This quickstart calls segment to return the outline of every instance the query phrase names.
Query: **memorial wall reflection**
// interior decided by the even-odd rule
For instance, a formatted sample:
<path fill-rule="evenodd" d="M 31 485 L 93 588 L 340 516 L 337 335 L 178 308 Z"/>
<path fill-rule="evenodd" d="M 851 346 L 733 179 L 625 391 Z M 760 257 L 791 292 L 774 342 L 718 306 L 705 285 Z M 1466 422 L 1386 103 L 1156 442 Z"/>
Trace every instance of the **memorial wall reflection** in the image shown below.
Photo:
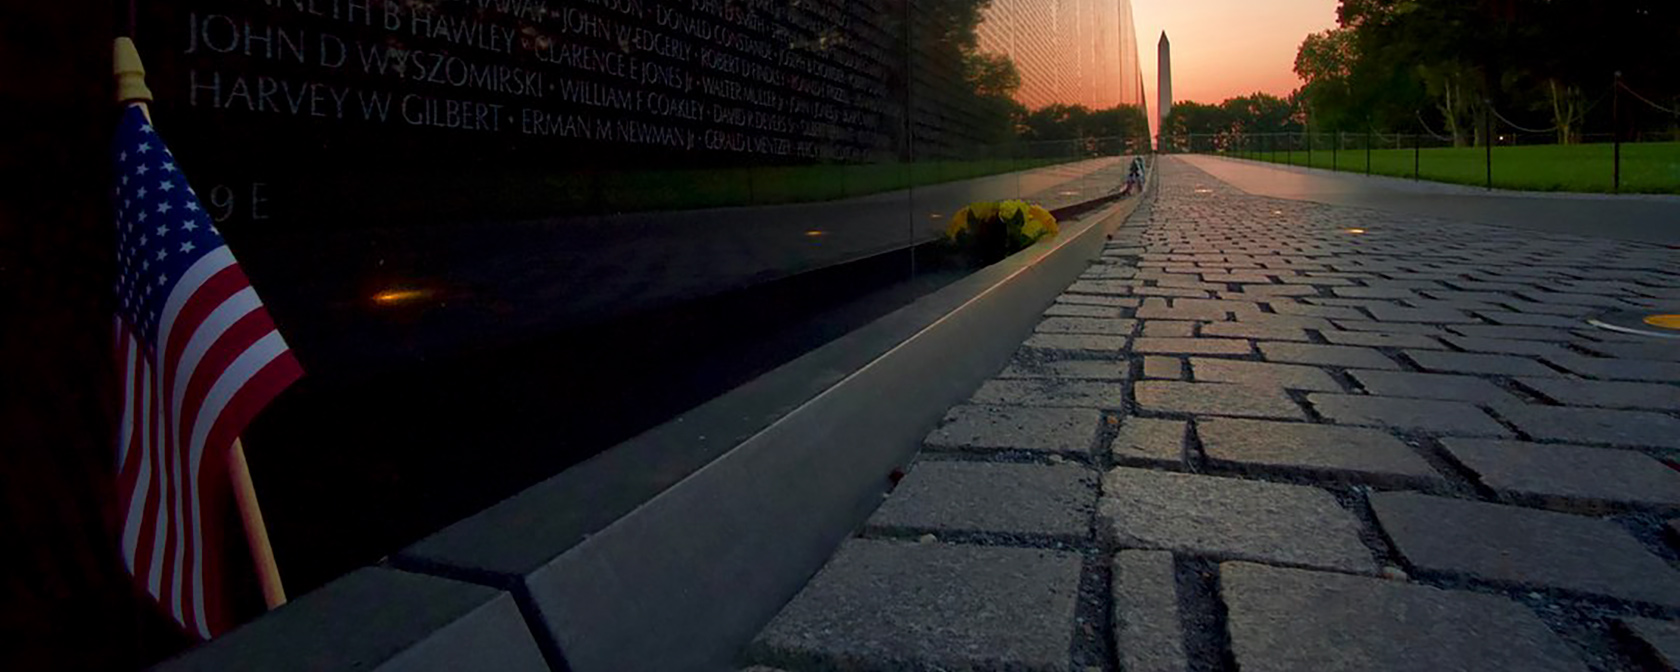
<path fill-rule="evenodd" d="M 648 371 L 666 346 L 634 332 L 639 317 L 929 241 L 945 228 L 943 218 L 974 199 L 1061 197 L 1103 187 L 1094 178 L 1147 136 L 1130 9 L 1125 0 L 686 0 L 390 0 L 142 0 L 137 35 L 157 96 L 154 116 L 310 374 L 257 425 L 250 440 L 259 487 L 274 493 L 276 547 L 307 587 L 547 477 L 660 418 L 656 412 L 608 431 L 576 417 L 604 398 L 625 409 L 658 392 Z M 685 314 L 687 324 L 755 319 L 750 310 Z"/>

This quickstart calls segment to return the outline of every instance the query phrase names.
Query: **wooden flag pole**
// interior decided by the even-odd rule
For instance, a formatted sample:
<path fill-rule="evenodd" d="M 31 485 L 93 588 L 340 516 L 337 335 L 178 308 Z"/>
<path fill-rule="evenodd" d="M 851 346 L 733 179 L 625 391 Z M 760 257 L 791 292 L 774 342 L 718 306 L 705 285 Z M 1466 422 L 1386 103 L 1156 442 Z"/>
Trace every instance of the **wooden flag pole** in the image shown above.
<path fill-rule="evenodd" d="M 286 603 L 287 599 L 256 494 L 241 440 L 236 438 L 230 450 L 229 469 L 233 491 L 257 574 L 265 604 L 271 610 Z"/>
<path fill-rule="evenodd" d="M 241 441 L 236 438 L 231 447 L 228 464 L 232 490 L 258 578 L 265 604 L 270 611 L 287 601 Z M 116 95 L 119 103 L 137 105 L 150 123 L 149 103 L 154 98 L 145 81 L 145 71 L 134 44 L 129 37 L 117 37 L 114 46 L 114 72 L 116 79 Z"/>

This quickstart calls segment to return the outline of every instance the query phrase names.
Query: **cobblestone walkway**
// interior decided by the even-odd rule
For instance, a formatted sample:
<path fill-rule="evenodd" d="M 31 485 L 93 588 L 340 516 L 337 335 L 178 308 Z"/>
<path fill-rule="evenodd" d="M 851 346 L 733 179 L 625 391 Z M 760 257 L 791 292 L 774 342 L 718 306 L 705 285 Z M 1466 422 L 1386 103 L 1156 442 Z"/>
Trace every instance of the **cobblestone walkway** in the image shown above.
<path fill-rule="evenodd" d="M 1060 297 L 1011 363 L 950 413 L 902 482 L 867 523 L 760 635 L 748 652 L 749 661 L 779 669 L 1054 670 L 1573 670 L 1672 669 L 1680 660 L 1680 528 L 1667 521 L 1680 513 L 1680 345 L 1583 328 L 1582 316 L 1603 309 L 1680 304 L 1680 251 L 1656 246 L 1526 232 L 1249 196 L 1180 161 L 1166 159 L 1157 193 L 1112 239 L 1100 259 Z"/>

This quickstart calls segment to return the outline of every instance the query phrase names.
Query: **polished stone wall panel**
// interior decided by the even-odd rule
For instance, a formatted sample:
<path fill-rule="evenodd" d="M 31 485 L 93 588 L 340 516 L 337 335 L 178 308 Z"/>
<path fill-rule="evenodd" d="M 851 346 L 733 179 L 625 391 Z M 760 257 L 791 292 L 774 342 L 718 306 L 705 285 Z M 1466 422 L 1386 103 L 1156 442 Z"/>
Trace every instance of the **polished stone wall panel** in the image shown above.
<path fill-rule="evenodd" d="M 976 0 L 289 0 L 149 0 L 139 3 L 134 39 L 148 67 L 155 123 L 305 368 L 306 378 L 259 418 L 245 438 L 282 564 L 298 590 L 317 586 L 618 444 L 726 389 L 717 362 L 685 360 L 638 325 L 678 323 L 671 339 L 705 333 L 731 344 L 780 329 L 773 316 L 699 308 L 752 289 L 929 243 L 964 205 L 981 200 L 1066 198 L 1122 150 L 1114 139 L 1029 142 L 1019 134 L 1017 100 L 981 91 L 971 65 L 988 39 L 1007 39 L 1054 80 L 1024 76 L 1020 95 L 1059 101 L 1073 91 L 1116 89 L 1121 4 L 1086 1 L 993 4 L 1015 14 L 993 19 Z M 905 263 L 891 281 L 930 277 L 928 268 Z"/>

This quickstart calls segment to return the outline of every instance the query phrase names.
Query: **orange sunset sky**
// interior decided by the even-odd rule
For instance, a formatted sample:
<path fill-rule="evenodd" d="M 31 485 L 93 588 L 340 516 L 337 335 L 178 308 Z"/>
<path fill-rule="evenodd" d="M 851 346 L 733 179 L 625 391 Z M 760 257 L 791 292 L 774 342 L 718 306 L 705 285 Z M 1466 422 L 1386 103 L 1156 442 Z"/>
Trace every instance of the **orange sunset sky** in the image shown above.
<path fill-rule="evenodd" d="M 1286 95 L 1301 84 L 1292 69 L 1297 48 L 1305 35 L 1335 26 L 1337 0 L 1131 0 L 1147 98 L 1152 118 L 1156 99 L 1156 45 L 1164 29 L 1172 45 L 1173 87 L 1175 101 L 1218 103 L 1230 97 L 1257 92 Z"/>

